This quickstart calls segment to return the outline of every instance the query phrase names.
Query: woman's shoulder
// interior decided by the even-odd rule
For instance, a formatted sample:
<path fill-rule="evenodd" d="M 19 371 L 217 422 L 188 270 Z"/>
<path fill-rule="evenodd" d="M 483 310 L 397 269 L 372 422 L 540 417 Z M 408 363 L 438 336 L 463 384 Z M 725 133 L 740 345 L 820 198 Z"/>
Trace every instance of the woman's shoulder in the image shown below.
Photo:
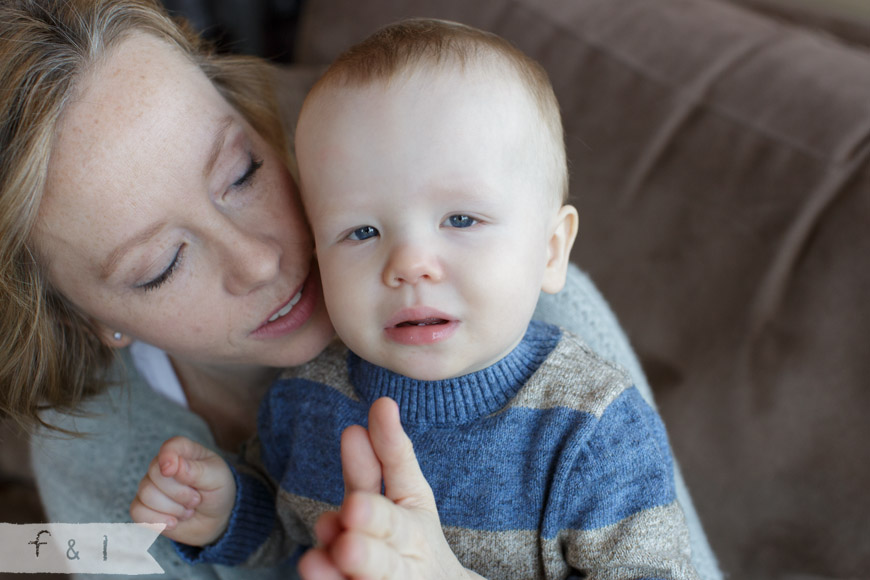
<path fill-rule="evenodd" d="M 62 431 L 40 428 L 31 435 L 31 459 L 36 480 L 49 517 L 54 521 L 74 521 L 83 518 L 93 521 L 93 517 L 108 517 L 111 522 L 126 517 L 127 507 L 132 499 L 139 481 L 164 440 L 174 435 L 185 435 L 200 440 L 211 439 L 206 425 L 193 413 L 153 391 L 137 372 L 129 357 L 124 353 L 111 369 L 113 381 L 109 388 L 87 400 L 72 413 L 48 411 L 41 416 L 44 422 Z"/>
<path fill-rule="evenodd" d="M 109 385 L 104 391 L 87 399 L 70 413 L 53 410 L 45 411 L 41 417 L 46 424 L 57 428 L 59 433 L 43 427 L 33 436 L 38 440 L 52 439 L 83 442 L 106 439 L 115 447 L 121 447 L 128 442 L 137 442 L 150 433 L 161 436 L 180 434 L 178 430 L 206 435 L 209 431 L 200 418 L 183 406 L 152 389 L 136 368 L 127 350 L 121 352 L 109 371 Z M 60 431 L 74 433 L 74 437 L 58 436 Z"/>

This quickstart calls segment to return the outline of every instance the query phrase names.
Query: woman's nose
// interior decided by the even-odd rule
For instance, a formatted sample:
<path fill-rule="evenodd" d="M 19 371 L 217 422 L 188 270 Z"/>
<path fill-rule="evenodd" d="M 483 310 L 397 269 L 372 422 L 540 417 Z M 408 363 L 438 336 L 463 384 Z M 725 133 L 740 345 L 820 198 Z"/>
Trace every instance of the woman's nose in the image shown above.
<path fill-rule="evenodd" d="M 223 249 L 224 275 L 226 289 L 231 293 L 237 295 L 244 295 L 276 279 L 280 271 L 281 249 L 276 240 L 248 234 L 244 232 L 235 232 L 235 235 L 224 237 Z"/>
<path fill-rule="evenodd" d="M 393 288 L 397 288 L 404 284 L 409 284 L 413 285 L 424 281 L 435 283 L 442 281 L 444 277 L 444 271 L 440 258 L 435 251 L 419 243 L 409 244 L 398 244 L 392 249 L 384 269 L 383 280 L 386 285 Z"/>

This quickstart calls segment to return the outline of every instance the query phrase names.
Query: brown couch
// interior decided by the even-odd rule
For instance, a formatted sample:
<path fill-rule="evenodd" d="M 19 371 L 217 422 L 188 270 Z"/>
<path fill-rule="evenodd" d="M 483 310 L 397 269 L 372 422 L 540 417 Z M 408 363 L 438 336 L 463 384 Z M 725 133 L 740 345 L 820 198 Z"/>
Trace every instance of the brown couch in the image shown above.
<path fill-rule="evenodd" d="M 685 476 L 722 569 L 734 579 L 870 579 L 870 401 L 870 52 L 831 36 L 717 0 L 307 0 L 299 24 L 296 66 L 278 76 L 286 105 L 295 107 L 317 70 L 341 50 L 384 23 L 406 16 L 434 16 L 458 20 L 500 33 L 541 62 L 550 73 L 562 106 L 572 167 L 572 196 L 581 213 L 581 232 L 573 259 L 591 274 L 623 323 L 647 371 Z M 0 467 L 21 464 L 6 438 Z M 11 507 L 2 498 L 4 478 L 0 476 L 0 522 Z M 29 490 L 20 473 L 6 487 Z"/>

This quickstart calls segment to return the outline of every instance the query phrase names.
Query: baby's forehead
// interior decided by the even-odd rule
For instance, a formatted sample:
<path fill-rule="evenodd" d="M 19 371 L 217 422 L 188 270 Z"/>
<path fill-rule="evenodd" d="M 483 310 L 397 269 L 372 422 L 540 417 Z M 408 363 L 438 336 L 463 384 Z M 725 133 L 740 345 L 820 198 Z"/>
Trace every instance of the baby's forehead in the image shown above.
<path fill-rule="evenodd" d="M 475 100 L 513 109 L 517 115 L 528 117 L 529 121 L 536 124 L 543 118 L 531 91 L 511 68 L 504 67 L 500 68 L 487 67 L 480 64 L 455 64 L 451 66 L 443 62 L 425 66 L 408 67 L 388 77 L 342 79 L 332 79 L 318 85 L 308 97 L 303 114 L 315 110 L 322 115 L 327 115 L 339 110 L 344 114 L 365 114 L 364 110 L 354 105 L 362 101 L 379 103 L 384 109 L 395 103 L 418 100 L 422 101 L 435 94 L 445 94 L 462 99 Z"/>
<path fill-rule="evenodd" d="M 430 131 L 440 138 L 447 134 L 457 135 L 457 140 L 481 148 L 492 142 L 511 143 L 518 163 L 539 171 L 548 186 L 536 189 L 543 199 L 549 198 L 549 190 L 554 189 L 553 199 L 562 200 L 561 186 L 549 187 L 559 170 L 551 160 L 561 143 L 556 143 L 531 92 L 516 72 L 508 67 L 488 66 L 483 62 L 462 65 L 441 62 L 431 66 L 409 67 L 392 76 L 364 79 L 333 79 L 316 87 L 306 103 L 297 133 L 297 145 L 312 151 L 311 146 L 334 145 L 346 147 L 345 132 L 359 133 L 357 126 L 365 126 L 373 140 L 382 132 L 405 130 L 425 139 Z M 305 142 L 299 143 L 300 134 Z"/>

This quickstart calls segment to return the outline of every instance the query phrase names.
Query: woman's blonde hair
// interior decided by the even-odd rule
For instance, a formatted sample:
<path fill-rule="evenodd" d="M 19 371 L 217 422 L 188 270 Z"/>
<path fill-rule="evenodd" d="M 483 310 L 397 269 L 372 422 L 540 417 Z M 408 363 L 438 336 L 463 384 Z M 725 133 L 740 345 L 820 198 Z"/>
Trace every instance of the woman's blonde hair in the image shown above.
<path fill-rule="evenodd" d="M 42 198 L 57 125 L 82 76 L 131 33 L 148 33 L 176 47 L 208 76 L 221 93 L 275 149 L 286 155 L 287 148 L 272 90 L 268 65 L 255 57 L 219 55 L 184 23 L 170 18 L 160 4 L 153 0 L 4 0 L 0 5 L 0 416 L 7 415 L 26 425 L 42 423 L 38 413 L 45 408 L 72 411 L 85 396 L 99 392 L 106 386 L 106 370 L 113 359 L 113 350 L 102 343 L 93 323 L 50 285 L 30 242 Z"/>

